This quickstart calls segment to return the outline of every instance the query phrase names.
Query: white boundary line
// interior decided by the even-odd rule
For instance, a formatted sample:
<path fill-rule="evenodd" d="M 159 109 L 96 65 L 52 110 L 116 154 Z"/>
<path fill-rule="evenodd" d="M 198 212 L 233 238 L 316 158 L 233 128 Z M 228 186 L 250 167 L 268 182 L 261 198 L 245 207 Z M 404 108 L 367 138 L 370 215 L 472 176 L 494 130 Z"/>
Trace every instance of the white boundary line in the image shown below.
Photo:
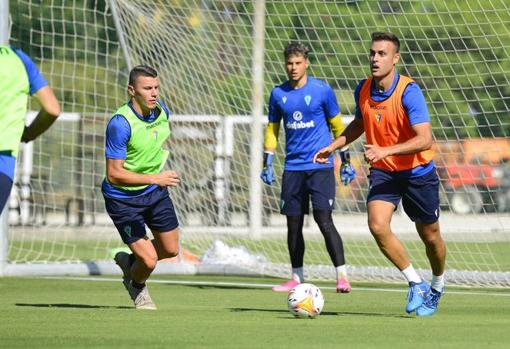
<path fill-rule="evenodd" d="M 226 286 L 247 287 L 270 288 L 276 285 L 274 284 L 238 282 L 224 282 L 206 281 L 172 280 L 150 279 L 147 283 L 160 284 L 187 285 L 216 286 Z M 53 277 L 49 276 L 47 277 L 39 277 L 43 279 L 66 280 L 87 281 L 110 282 L 120 282 L 122 278 L 109 278 L 87 277 Z M 446 294 L 464 295 L 483 296 L 506 297 L 510 297 L 510 293 L 492 292 L 476 291 L 478 292 L 470 291 L 456 291 L 447 291 Z M 381 288 L 353 287 L 353 290 L 357 291 L 392 292 L 407 292 L 407 289 Z M 335 290 L 335 287 L 321 286 L 321 289 Z"/>

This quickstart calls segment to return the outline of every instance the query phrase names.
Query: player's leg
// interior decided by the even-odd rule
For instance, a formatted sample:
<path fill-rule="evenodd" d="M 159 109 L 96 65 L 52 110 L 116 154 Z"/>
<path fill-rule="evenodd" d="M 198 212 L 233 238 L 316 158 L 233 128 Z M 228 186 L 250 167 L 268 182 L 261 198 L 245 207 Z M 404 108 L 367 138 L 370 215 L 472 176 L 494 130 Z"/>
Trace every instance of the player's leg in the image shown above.
<path fill-rule="evenodd" d="M 393 174 L 375 169 L 371 169 L 370 178 L 370 190 L 367 197 L 367 202 L 368 221 L 369 229 L 382 253 L 400 270 L 406 279 L 409 285 L 409 291 L 407 297 L 406 311 L 409 313 L 417 309 L 424 301 L 429 289 L 428 283 L 421 278 L 412 265 L 406 250 L 404 246 L 391 229 L 391 221 L 394 211 L 399 203 L 401 195 L 400 184 Z"/>
<path fill-rule="evenodd" d="M 307 183 L 307 187 L 310 193 L 312 202 L 314 219 L 324 237 L 327 250 L 337 273 L 337 282 L 336 286 L 337 292 L 345 293 L 350 292 L 352 288 L 347 278 L 347 274 L 343 244 L 341 237 L 334 224 L 332 217 L 332 213 L 335 203 L 335 180 L 334 169 L 328 169 L 314 170 L 308 171 Z"/>
<path fill-rule="evenodd" d="M 444 277 L 446 253 L 446 246 L 440 234 L 439 222 L 435 222 L 430 224 L 416 224 L 417 230 L 426 247 L 426 253 L 430 263 L 432 271 L 432 277 L 430 290 L 423 304 L 416 310 L 416 314 L 420 316 L 426 316 L 433 315 L 436 311 L 438 307 L 440 299 L 444 292 Z"/>
<path fill-rule="evenodd" d="M 131 277 L 133 285 L 139 285 L 138 288 L 143 287 L 148 279 L 155 268 L 158 260 L 158 254 L 152 242 L 147 236 L 144 238 L 136 241 L 128 245 L 134 255 L 135 259 L 131 266 Z"/>
<path fill-rule="evenodd" d="M 426 315 L 431 315 L 437 310 L 438 304 L 444 290 L 444 277 L 446 253 L 446 245 L 440 234 L 439 215 L 439 179 L 435 169 L 422 176 L 409 179 L 403 197 L 403 206 L 406 213 L 414 222 L 418 233 L 425 246 L 432 272 L 431 288 L 423 304 L 416 310 L 416 314 L 421 316 Z"/>
<path fill-rule="evenodd" d="M 145 282 L 155 268 L 157 261 L 157 252 L 146 234 L 144 218 L 145 210 L 147 210 L 153 197 L 152 192 L 143 196 L 126 199 L 120 199 L 110 198 L 105 196 L 105 206 L 107 211 L 118 231 L 123 241 L 132 251 L 131 255 L 124 252 L 117 253 L 114 258 L 116 262 L 123 271 L 123 283 L 137 309 L 156 309 L 148 293 Z"/>
<path fill-rule="evenodd" d="M 280 285 L 273 287 L 273 291 L 282 292 L 287 292 L 298 284 L 304 281 L 303 260 L 304 256 L 305 246 L 302 229 L 304 220 L 304 214 L 308 212 L 308 194 L 304 188 L 304 181 L 305 179 L 303 171 L 284 171 L 282 182 L 281 200 L 280 213 L 286 215 L 287 225 L 287 244 L 292 267 L 292 278 L 288 281 Z"/>
<path fill-rule="evenodd" d="M 158 198 L 144 217 L 146 223 L 152 231 L 154 238 L 152 242 L 157 254 L 157 259 L 159 260 L 167 258 L 171 258 L 177 256 L 179 252 L 179 225 L 173 202 L 168 193 L 168 189 L 164 188 L 158 188 L 157 191 Z"/>
<path fill-rule="evenodd" d="M 410 265 L 410 261 L 404 246 L 391 229 L 391 220 L 396 206 L 393 203 L 381 200 L 370 200 L 367 205 L 368 217 L 368 223 L 369 229 L 377 244 L 382 253 L 401 271 L 408 267 Z"/>
<path fill-rule="evenodd" d="M 335 266 L 337 279 L 336 286 L 337 293 L 349 293 L 352 289 L 347 277 L 347 272 L 345 262 L 345 257 L 344 253 L 343 242 L 340 235 L 336 229 L 333 222 L 331 211 L 327 210 L 319 210 L 313 209 L 314 219 L 318 225 L 321 232 L 325 240 L 327 250 L 333 264 Z"/>
<path fill-rule="evenodd" d="M 304 282 L 303 263 L 305 248 L 305 244 L 303 234 L 304 215 L 292 216 L 288 215 L 286 216 L 287 228 L 287 245 L 290 257 L 292 269 L 292 279 L 299 283 Z"/>
<path fill-rule="evenodd" d="M 419 234 L 426 247 L 426 254 L 429 260 L 433 276 L 440 276 L 444 274 L 445 269 L 446 249 L 446 245 L 440 233 L 440 226 L 438 221 L 430 224 L 416 223 L 416 227 Z"/>
<path fill-rule="evenodd" d="M 164 231 L 151 230 L 155 238 L 152 241 L 152 242 L 157 253 L 158 260 L 160 260 L 168 258 L 172 258 L 177 256 L 179 252 L 179 230 L 180 229 L 176 228 L 168 231 Z"/>

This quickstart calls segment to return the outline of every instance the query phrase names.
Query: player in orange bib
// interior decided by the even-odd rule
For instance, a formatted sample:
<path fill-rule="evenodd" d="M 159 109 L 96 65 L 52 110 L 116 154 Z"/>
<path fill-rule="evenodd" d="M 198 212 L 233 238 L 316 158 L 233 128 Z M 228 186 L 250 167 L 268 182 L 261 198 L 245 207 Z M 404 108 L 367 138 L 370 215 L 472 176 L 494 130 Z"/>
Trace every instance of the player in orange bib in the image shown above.
<path fill-rule="evenodd" d="M 371 76 L 359 83 L 355 91 L 356 117 L 333 143 L 317 152 L 313 160 L 319 163 L 326 163 L 329 155 L 335 150 L 352 142 L 365 133 L 366 141 L 365 160 L 370 164 L 369 191 L 367 198 L 368 220 L 369 228 L 383 254 L 400 270 L 409 283 L 408 301 L 405 308 L 408 313 L 415 312 L 420 317 L 434 314 L 444 290 L 444 278 L 446 247 L 440 233 L 439 220 L 439 181 L 433 159 L 431 123 L 423 94 L 418 85 L 410 78 L 397 73 L 395 67 L 400 58 L 400 40 L 392 33 L 374 32 L 372 36 L 370 55 Z M 390 226 L 392 215 L 401 201 L 406 213 L 415 224 L 418 234 L 425 245 L 432 272 L 431 284 L 421 278 L 412 265 L 404 246 L 392 231 Z"/>

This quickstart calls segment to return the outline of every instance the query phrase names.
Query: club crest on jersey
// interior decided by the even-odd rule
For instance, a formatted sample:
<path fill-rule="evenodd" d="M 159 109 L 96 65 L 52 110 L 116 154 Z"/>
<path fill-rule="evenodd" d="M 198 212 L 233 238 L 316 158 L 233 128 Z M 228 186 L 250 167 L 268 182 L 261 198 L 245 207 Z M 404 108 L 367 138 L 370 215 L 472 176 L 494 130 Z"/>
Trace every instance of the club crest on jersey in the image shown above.
<path fill-rule="evenodd" d="M 294 120 L 298 121 L 302 120 L 303 116 L 301 112 L 299 111 L 295 111 L 293 114 L 293 116 Z"/>
<path fill-rule="evenodd" d="M 311 97 L 310 95 L 306 95 L 304 98 L 307 105 L 308 106 L 310 105 Z"/>
<path fill-rule="evenodd" d="M 285 104 L 287 100 L 287 97 L 285 96 L 282 97 L 282 102 Z"/>
<path fill-rule="evenodd" d="M 382 118 L 382 114 L 379 112 L 376 112 L 375 115 L 375 117 L 378 124 L 380 122 Z"/>

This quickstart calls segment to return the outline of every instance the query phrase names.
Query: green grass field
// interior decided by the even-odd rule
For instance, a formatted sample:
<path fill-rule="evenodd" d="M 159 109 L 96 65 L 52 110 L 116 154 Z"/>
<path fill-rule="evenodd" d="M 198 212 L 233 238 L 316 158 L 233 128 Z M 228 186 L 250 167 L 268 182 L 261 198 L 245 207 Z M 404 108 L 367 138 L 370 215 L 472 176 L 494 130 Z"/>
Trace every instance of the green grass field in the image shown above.
<path fill-rule="evenodd" d="M 508 348 L 510 343 L 510 289 L 486 289 L 448 288 L 437 314 L 426 319 L 405 314 L 405 285 L 355 283 L 352 294 L 335 294 L 331 283 L 316 283 L 322 288 L 326 301 L 323 313 L 317 319 L 296 319 L 286 310 L 286 294 L 272 292 L 269 286 L 282 280 L 256 278 L 189 276 L 155 276 L 149 285 L 152 297 L 158 307 L 157 311 L 134 310 L 118 276 L 93 278 L 0 278 L 0 348 L 403 348 Z"/>
<path fill-rule="evenodd" d="M 70 241 L 14 240 L 10 241 L 9 260 L 20 263 L 37 261 L 42 262 L 82 261 L 111 260 L 110 252 L 112 248 L 124 246 L 119 239 L 112 247 L 111 241 L 92 240 Z M 486 271 L 510 271 L 510 243 L 506 242 L 479 243 L 471 242 L 447 242 L 448 250 L 448 268 L 459 270 Z M 349 259 L 348 263 L 355 266 L 383 266 L 392 267 L 388 260 L 383 257 L 374 240 L 346 240 L 344 244 L 345 252 Z M 248 239 L 242 240 L 230 239 L 222 239 L 226 244 L 232 246 L 245 246 L 251 253 L 264 255 L 273 263 L 288 263 L 288 255 L 286 243 L 284 239 L 273 240 L 269 239 L 255 240 Z M 323 238 L 307 239 L 306 246 L 309 251 L 322 251 L 313 255 L 308 252 L 305 256 L 305 264 L 315 264 L 330 265 L 330 259 L 326 251 Z M 413 263 L 414 267 L 429 269 L 429 263 L 425 256 L 423 245 L 420 241 L 403 241 L 408 251 L 414 258 Z M 193 240 L 183 240 L 183 246 L 200 258 L 214 240 L 201 239 L 199 243 Z M 469 255 L 465 251 L 470 251 Z"/>

